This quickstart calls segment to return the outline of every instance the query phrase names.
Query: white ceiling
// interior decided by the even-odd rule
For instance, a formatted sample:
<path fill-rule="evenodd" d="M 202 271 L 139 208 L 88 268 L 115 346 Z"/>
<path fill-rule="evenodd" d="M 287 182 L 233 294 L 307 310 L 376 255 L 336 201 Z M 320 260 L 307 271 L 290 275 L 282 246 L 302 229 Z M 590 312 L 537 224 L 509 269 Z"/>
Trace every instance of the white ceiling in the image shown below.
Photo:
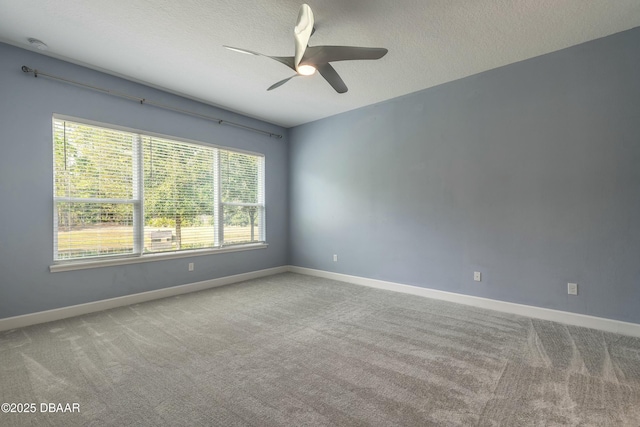
<path fill-rule="evenodd" d="M 38 38 L 50 46 L 45 54 L 98 69 L 283 126 L 290 127 L 402 95 L 625 30 L 640 26 L 640 0 L 307 0 L 315 15 L 316 31 L 309 45 L 346 45 L 389 48 L 389 53 L 381 60 L 341 62 L 333 64 L 349 88 L 347 93 L 339 95 L 318 75 L 295 79 L 270 93 L 265 90 L 270 85 L 292 74 L 290 69 L 268 58 L 238 54 L 224 49 L 221 45 L 230 45 L 278 56 L 294 55 L 293 29 L 302 0 L 0 0 L 0 41 L 33 50 L 27 42 L 28 37 Z"/>

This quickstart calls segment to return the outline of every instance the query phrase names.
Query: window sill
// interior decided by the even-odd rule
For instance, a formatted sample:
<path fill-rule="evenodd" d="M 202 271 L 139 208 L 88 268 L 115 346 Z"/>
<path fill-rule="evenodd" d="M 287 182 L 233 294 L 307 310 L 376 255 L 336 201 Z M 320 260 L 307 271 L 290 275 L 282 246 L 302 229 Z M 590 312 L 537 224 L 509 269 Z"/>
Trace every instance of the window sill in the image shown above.
<path fill-rule="evenodd" d="M 143 256 L 86 261 L 79 261 L 61 262 L 56 264 L 50 265 L 49 269 L 52 273 L 77 270 L 141 263 L 160 261 L 171 259 L 186 258 L 224 253 L 245 251 L 259 249 L 267 249 L 268 243 L 258 243 L 256 244 L 248 244 L 212 249 L 194 250 L 190 251 L 143 255 Z"/>

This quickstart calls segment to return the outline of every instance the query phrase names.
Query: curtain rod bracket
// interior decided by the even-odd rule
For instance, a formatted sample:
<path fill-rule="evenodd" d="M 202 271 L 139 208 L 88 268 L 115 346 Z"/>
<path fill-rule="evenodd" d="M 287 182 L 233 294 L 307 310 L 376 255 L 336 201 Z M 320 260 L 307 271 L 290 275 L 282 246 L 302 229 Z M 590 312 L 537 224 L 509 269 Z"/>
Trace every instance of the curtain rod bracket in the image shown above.
<path fill-rule="evenodd" d="M 33 72 L 35 78 L 39 77 L 38 76 L 38 70 L 36 69 L 32 69 L 26 66 L 22 66 L 21 69 L 23 72 L 28 73 Z"/>

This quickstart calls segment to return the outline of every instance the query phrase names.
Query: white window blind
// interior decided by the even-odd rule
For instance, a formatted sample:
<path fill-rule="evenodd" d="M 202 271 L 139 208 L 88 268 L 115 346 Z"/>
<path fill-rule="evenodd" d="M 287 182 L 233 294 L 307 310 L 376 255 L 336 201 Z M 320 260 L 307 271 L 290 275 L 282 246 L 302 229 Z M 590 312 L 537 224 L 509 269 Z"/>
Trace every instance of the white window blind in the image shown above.
<path fill-rule="evenodd" d="M 196 144 L 53 118 L 54 167 L 54 260 L 61 261 L 110 256 L 141 256 L 152 253 L 214 248 L 225 245 L 261 242 L 265 241 L 264 218 L 264 157 Z"/>
<path fill-rule="evenodd" d="M 143 141 L 144 153 L 144 197 L 145 229 L 145 247 L 147 251 L 154 252 L 177 250 L 209 248 L 214 247 L 215 228 L 214 223 L 214 157 L 212 148 L 157 138 L 145 137 Z M 169 235 L 169 228 L 176 233 Z"/>
<path fill-rule="evenodd" d="M 223 233 L 225 243 L 233 244 L 260 241 L 263 235 L 264 213 L 264 196 L 262 183 L 263 177 L 262 163 L 255 156 L 229 151 L 221 151 L 220 156 L 221 193 L 224 222 Z"/>
<path fill-rule="evenodd" d="M 55 258 L 60 260 L 119 254 L 134 254 L 133 221 L 139 203 L 134 197 L 134 177 L 137 163 L 136 154 L 137 138 L 134 134 L 61 121 L 54 121 L 54 192 L 55 202 L 54 211 L 55 221 L 54 246 Z"/>

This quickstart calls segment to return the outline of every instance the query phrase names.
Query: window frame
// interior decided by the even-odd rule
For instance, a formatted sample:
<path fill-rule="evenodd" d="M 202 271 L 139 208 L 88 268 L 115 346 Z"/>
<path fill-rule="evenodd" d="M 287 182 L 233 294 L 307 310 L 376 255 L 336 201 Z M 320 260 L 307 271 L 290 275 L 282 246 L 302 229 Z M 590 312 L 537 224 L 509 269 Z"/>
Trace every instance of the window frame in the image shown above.
<path fill-rule="evenodd" d="M 54 138 L 56 121 L 66 121 L 84 125 L 131 133 L 136 136 L 132 149 L 134 153 L 134 159 L 132 175 L 132 199 L 84 198 L 55 196 L 56 168 L 52 169 L 53 243 L 53 263 L 49 268 L 53 272 L 156 261 L 167 259 L 190 257 L 223 253 L 268 248 L 266 240 L 265 166 L 266 162 L 266 154 L 211 143 L 136 129 L 123 126 L 54 113 L 51 119 L 52 158 L 55 164 Z M 214 213 L 214 247 L 145 253 L 144 248 L 144 168 L 143 141 L 144 137 L 157 138 L 214 149 L 214 185 L 213 191 Z M 69 259 L 57 259 L 58 249 L 58 214 L 57 204 L 66 202 L 133 204 L 132 234 L 133 240 L 133 253 L 110 255 L 100 255 L 92 257 Z M 220 150 L 255 156 L 262 160 L 258 162 L 258 203 L 236 203 L 222 202 L 221 197 L 220 164 Z M 255 206 L 259 208 L 258 223 L 260 223 L 258 241 L 233 243 L 224 243 L 224 218 L 223 213 L 225 205 L 238 205 Z"/>

